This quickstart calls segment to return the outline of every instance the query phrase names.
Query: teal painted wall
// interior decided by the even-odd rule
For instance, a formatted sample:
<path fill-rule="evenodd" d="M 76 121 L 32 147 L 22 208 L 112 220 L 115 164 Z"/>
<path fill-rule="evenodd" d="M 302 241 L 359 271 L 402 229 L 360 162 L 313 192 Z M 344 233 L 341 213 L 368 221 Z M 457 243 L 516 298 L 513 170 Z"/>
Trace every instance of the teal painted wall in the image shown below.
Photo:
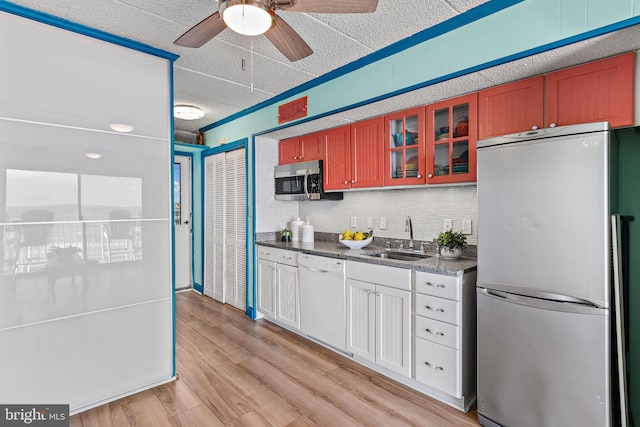
<path fill-rule="evenodd" d="M 640 269 L 640 136 L 636 132 L 640 132 L 640 127 L 635 130 L 631 129 L 619 132 L 618 212 L 623 215 L 631 215 L 635 217 L 635 221 L 630 224 L 630 265 L 629 282 L 630 286 L 629 297 L 629 313 L 630 319 L 628 351 L 629 351 L 628 366 L 630 377 L 629 391 L 630 399 L 630 406 L 636 426 L 640 419 Z"/>

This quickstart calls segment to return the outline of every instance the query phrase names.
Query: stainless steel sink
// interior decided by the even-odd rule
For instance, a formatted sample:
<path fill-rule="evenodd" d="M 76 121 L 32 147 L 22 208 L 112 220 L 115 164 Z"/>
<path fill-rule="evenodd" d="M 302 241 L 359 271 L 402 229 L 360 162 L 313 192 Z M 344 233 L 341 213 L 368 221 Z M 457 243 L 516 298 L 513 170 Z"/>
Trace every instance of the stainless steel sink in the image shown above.
<path fill-rule="evenodd" d="M 384 252 L 380 252 L 371 254 L 369 255 L 373 257 L 390 259 L 408 261 L 414 261 L 422 259 L 429 258 L 430 256 L 425 254 L 412 252 L 404 252 L 386 251 Z"/>

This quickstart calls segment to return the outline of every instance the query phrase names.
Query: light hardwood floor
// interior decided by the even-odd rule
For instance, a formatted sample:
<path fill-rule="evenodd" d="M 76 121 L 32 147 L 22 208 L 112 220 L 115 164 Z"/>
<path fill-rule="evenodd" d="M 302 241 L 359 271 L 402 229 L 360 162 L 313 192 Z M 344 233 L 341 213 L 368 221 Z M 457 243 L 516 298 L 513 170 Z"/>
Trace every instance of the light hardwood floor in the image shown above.
<path fill-rule="evenodd" d="M 116 401 L 71 417 L 70 427 L 121 426 L 151 427 L 178 426 L 190 427 L 231 426 L 434 426 L 478 426 L 475 409 L 466 414 L 425 396 L 352 361 L 264 320 L 252 321 L 239 311 L 193 292 L 177 293 L 177 366 L 178 380 Z"/>

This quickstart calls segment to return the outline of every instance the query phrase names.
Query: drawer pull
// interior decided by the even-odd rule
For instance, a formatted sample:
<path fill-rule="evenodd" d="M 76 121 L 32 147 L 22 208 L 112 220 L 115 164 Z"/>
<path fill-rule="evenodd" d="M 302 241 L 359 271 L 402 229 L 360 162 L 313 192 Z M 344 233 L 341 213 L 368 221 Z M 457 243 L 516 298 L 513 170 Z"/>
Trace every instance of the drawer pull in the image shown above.
<path fill-rule="evenodd" d="M 427 328 L 426 327 L 425 331 L 430 334 L 438 336 L 443 336 L 446 335 L 442 332 L 438 331 L 434 332 L 431 330 Z"/>
<path fill-rule="evenodd" d="M 434 308 L 428 305 L 425 305 L 426 309 L 431 311 L 443 313 L 444 311 L 444 309 L 440 308 Z"/>
<path fill-rule="evenodd" d="M 429 286 L 437 288 L 445 288 L 445 285 L 443 284 L 435 284 L 431 282 L 427 281 L 426 284 Z"/>
<path fill-rule="evenodd" d="M 441 366 L 433 365 L 428 362 L 425 362 L 426 365 L 431 368 L 435 370 L 444 371 L 444 368 Z"/>

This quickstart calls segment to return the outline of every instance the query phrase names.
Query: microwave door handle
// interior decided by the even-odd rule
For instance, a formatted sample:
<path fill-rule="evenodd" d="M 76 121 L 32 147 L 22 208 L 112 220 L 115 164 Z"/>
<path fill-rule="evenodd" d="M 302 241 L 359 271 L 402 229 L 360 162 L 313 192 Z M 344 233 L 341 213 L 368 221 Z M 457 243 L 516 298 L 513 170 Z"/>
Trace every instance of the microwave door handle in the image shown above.
<path fill-rule="evenodd" d="M 303 184 L 305 193 L 307 200 L 311 199 L 310 198 L 310 195 L 308 191 L 308 179 L 310 172 L 308 169 L 305 171 L 304 182 Z"/>

